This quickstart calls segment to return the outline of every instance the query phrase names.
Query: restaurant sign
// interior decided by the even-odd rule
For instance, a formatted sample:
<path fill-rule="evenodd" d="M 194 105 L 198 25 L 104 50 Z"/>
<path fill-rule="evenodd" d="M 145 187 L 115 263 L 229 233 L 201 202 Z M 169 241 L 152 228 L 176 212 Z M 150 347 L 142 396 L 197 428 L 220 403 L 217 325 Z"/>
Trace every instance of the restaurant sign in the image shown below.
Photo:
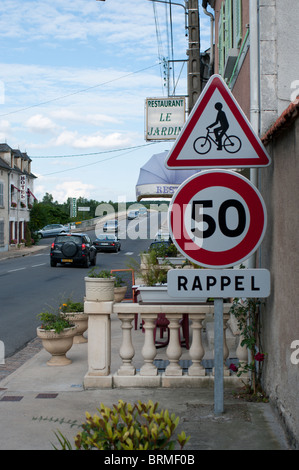
<path fill-rule="evenodd" d="M 168 97 L 166 98 L 147 98 L 145 104 L 145 140 L 152 141 L 175 140 L 179 134 L 185 122 L 185 97 Z"/>

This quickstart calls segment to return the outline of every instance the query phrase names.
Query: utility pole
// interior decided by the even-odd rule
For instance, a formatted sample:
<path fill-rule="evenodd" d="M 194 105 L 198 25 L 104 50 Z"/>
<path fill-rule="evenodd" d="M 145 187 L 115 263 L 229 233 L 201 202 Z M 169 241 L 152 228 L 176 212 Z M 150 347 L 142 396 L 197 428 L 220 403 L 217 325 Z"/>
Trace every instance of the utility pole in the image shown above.
<path fill-rule="evenodd" d="M 198 0 L 188 0 L 186 3 L 186 7 L 188 11 L 188 19 L 189 41 L 189 48 L 187 52 L 188 58 L 188 113 L 190 113 L 200 94 L 202 90 L 201 80 L 200 75 L 200 34 L 199 11 Z"/>

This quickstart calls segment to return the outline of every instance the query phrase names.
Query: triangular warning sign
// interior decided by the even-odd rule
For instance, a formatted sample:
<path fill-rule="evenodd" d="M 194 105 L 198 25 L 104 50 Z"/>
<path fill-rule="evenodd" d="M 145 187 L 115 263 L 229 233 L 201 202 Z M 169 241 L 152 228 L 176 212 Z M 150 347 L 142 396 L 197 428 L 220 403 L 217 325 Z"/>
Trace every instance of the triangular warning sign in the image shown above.
<path fill-rule="evenodd" d="M 166 159 L 165 164 L 167 168 L 172 169 L 200 168 L 204 169 L 215 168 L 239 168 L 268 166 L 271 162 L 270 158 L 261 141 L 252 128 L 248 120 L 220 75 L 213 75 L 202 92 L 181 132 Z"/>

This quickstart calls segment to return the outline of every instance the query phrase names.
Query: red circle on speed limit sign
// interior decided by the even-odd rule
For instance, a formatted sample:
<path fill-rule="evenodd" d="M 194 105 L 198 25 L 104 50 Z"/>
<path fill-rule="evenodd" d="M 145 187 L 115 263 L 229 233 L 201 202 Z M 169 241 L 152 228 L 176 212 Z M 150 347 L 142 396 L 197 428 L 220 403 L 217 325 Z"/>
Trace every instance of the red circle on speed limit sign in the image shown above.
<path fill-rule="evenodd" d="M 174 243 L 180 251 L 191 261 L 202 266 L 213 268 L 221 268 L 233 266 L 247 259 L 256 251 L 264 236 L 266 228 L 266 210 L 264 202 L 259 192 L 251 182 L 239 174 L 226 170 L 208 170 L 195 175 L 186 180 L 178 189 L 171 202 L 169 209 L 169 230 Z"/>

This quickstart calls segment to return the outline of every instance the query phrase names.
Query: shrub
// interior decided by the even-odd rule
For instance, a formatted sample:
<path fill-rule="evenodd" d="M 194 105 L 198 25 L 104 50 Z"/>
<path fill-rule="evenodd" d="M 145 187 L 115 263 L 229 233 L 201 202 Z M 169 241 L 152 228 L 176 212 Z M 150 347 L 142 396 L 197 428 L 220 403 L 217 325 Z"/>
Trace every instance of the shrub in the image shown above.
<path fill-rule="evenodd" d="M 75 446 L 77 450 L 153 450 L 157 449 L 166 450 L 173 450 L 177 441 L 181 450 L 188 441 L 190 437 L 186 437 L 185 432 L 181 432 L 174 441 L 173 436 L 179 422 L 179 418 L 165 410 L 158 411 L 158 403 L 154 404 L 151 400 L 146 404 L 139 401 L 133 405 L 119 400 L 117 405 L 114 404 L 111 409 L 101 404 L 98 414 L 92 416 L 86 412 L 86 422 L 82 424 L 82 431 L 77 434 L 75 438 Z M 60 433 L 56 435 L 63 450 L 71 450 L 71 443 Z"/>

